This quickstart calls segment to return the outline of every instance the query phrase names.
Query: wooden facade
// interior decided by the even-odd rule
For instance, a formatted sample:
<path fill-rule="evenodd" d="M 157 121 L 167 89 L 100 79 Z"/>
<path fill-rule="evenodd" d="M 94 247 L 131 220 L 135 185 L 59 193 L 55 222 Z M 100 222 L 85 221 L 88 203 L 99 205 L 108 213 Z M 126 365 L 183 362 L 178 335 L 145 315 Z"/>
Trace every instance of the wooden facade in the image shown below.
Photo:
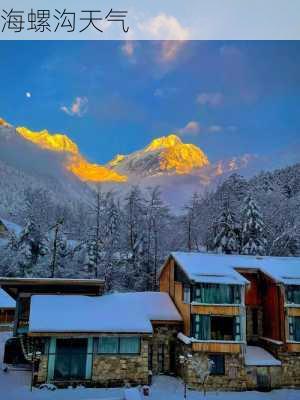
<path fill-rule="evenodd" d="M 198 342 L 192 344 L 192 349 L 193 351 L 197 351 L 213 353 L 231 353 L 229 354 L 240 353 L 242 350 L 242 345 L 238 343 L 229 343 L 207 342 Z"/>
<path fill-rule="evenodd" d="M 240 316 L 244 311 L 240 305 L 196 304 L 192 302 L 188 303 L 184 302 L 184 286 L 191 283 L 180 267 L 172 257 L 169 257 L 162 269 L 160 277 L 160 291 L 168 293 L 174 302 L 183 319 L 183 333 L 187 336 L 192 336 L 192 330 L 191 321 L 193 315 L 197 315 L 226 316 L 231 317 Z M 215 341 L 202 342 L 192 343 L 192 350 L 197 351 L 228 353 L 238 353 L 241 351 L 242 343 L 226 343 L 226 341 L 219 343 Z M 175 270 L 176 268 L 180 270 L 180 278 L 176 279 L 176 275 L 178 275 Z"/>

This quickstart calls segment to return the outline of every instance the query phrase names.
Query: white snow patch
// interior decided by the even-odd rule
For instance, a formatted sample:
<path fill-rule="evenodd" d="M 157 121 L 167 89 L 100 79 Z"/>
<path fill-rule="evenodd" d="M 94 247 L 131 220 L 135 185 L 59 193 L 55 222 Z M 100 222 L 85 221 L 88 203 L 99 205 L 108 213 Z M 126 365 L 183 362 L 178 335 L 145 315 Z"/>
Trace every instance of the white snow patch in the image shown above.
<path fill-rule="evenodd" d="M 275 358 L 268 352 L 262 348 L 261 347 L 253 346 L 246 346 L 245 363 L 245 365 L 250 366 L 281 366 L 281 362 Z"/>
<path fill-rule="evenodd" d="M 167 293 L 153 292 L 143 292 L 139 293 L 119 293 L 101 296 L 92 297 L 77 295 L 34 295 L 31 299 L 31 305 L 29 327 L 29 331 L 34 332 L 95 332 L 152 333 L 152 327 L 151 320 L 177 321 L 181 321 L 181 317 Z"/>
<path fill-rule="evenodd" d="M 177 334 L 177 338 L 185 344 L 188 345 L 192 343 L 192 339 L 189 337 L 180 332 Z"/>

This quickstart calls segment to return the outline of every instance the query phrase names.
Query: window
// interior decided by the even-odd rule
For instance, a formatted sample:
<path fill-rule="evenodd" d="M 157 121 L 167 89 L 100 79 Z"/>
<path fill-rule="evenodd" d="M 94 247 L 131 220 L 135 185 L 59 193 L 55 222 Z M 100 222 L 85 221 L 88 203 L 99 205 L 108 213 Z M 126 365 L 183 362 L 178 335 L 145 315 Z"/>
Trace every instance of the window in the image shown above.
<path fill-rule="evenodd" d="M 122 337 L 124 338 L 120 338 L 120 345 L 119 352 L 122 354 L 138 354 L 140 351 L 140 339 L 137 337 Z"/>
<path fill-rule="evenodd" d="M 98 349 L 98 353 L 103 354 L 140 354 L 140 338 L 135 336 L 127 337 L 104 336 L 99 338 Z"/>
<path fill-rule="evenodd" d="M 183 289 L 183 302 L 187 304 L 191 303 L 190 302 L 190 287 L 188 286 L 184 286 Z"/>
<path fill-rule="evenodd" d="M 291 285 L 286 287 L 286 297 L 287 303 L 294 304 L 300 304 L 300 286 L 291 286 Z"/>
<path fill-rule="evenodd" d="M 202 315 L 196 314 L 192 316 L 192 336 L 198 340 L 211 340 L 238 341 L 242 340 L 241 327 L 241 320 L 240 316 L 232 316 L 226 317 L 220 316 Z"/>
<path fill-rule="evenodd" d="M 200 303 L 213 304 L 241 304 L 241 290 L 240 286 L 235 285 L 215 284 L 203 284 L 195 286 L 193 296 L 193 301 Z"/>
<path fill-rule="evenodd" d="M 298 342 L 300 342 L 300 317 L 290 317 L 288 318 L 289 326 L 289 336 L 290 340 Z"/>
<path fill-rule="evenodd" d="M 210 356 L 209 354 L 209 358 L 212 362 L 211 376 L 212 375 L 224 375 L 225 373 L 225 359 L 224 355 L 215 354 L 211 354 Z"/>
<path fill-rule="evenodd" d="M 100 337 L 99 342 L 99 353 L 107 354 L 111 354 L 118 353 L 119 339 L 118 337 Z"/>

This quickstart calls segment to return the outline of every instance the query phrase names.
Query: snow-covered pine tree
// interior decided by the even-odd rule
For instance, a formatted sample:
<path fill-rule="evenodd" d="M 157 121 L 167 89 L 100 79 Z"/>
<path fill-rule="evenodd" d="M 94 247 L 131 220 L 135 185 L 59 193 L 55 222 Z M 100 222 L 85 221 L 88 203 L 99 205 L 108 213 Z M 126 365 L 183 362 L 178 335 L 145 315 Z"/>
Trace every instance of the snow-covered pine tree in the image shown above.
<path fill-rule="evenodd" d="M 145 289 L 150 290 L 157 290 L 157 272 L 159 267 L 159 263 L 162 262 L 164 239 L 166 236 L 166 230 L 169 220 L 169 209 L 162 199 L 161 189 L 158 186 L 153 188 L 149 188 L 147 192 L 146 203 L 146 227 L 147 231 L 146 240 L 146 255 L 145 265 L 146 269 L 145 274 Z"/>
<path fill-rule="evenodd" d="M 45 242 L 45 238 L 41 232 L 40 229 L 33 220 L 28 220 L 25 226 L 20 235 L 17 246 L 16 257 L 16 261 L 18 265 L 18 275 L 26 277 L 27 276 L 32 276 L 36 267 L 38 263 L 39 257 L 44 254 Z"/>
<path fill-rule="evenodd" d="M 213 250 L 221 253 L 230 254 L 235 254 L 239 253 L 240 249 L 240 229 L 234 213 L 230 208 L 228 201 L 225 200 L 223 208 L 215 223 L 215 236 L 213 242 Z"/>
<path fill-rule="evenodd" d="M 188 251 L 199 250 L 198 235 L 198 229 L 197 216 L 199 208 L 200 200 L 199 194 L 195 192 L 190 200 L 184 205 L 184 209 L 185 213 L 183 217 L 183 231 L 185 238 L 185 245 Z"/>
<path fill-rule="evenodd" d="M 241 253 L 247 255 L 266 255 L 266 247 L 267 243 L 265 238 L 266 236 L 266 227 L 262 216 L 258 206 L 250 194 L 244 199 L 244 207 L 242 211 L 242 246 Z"/>

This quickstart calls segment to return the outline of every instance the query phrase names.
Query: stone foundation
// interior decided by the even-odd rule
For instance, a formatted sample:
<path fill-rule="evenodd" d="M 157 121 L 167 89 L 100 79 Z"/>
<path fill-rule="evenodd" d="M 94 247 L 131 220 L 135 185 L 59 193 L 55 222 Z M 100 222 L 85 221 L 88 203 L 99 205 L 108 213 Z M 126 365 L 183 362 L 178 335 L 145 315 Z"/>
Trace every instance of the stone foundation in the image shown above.
<path fill-rule="evenodd" d="M 100 386 L 123 386 L 127 383 L 136 385 L 139 384 L 148 384 L 148 340 L 142 338 L 141 343 L 141 353 L 138 355 L 111 355 L 107 356 L 98 354 L 94 354 L 93 362 L 92 379 L 93 383 Z"/>
<path fill-rule="evenodd" d="M 281 372 L 282 370 L 282 386 L 287 387 L 300 387 L 300 354 L 298 353 L 280 353 L 279 352 L 278 357 L 282 363 Z"/>
<path fill-rule="evenodd" d="M 224 375 L 209 375 L 206 381 L 205 386 L 205 390 L 224 391 L 241 391 L 247 389 L 247 375 L 245 369 L 243 365 L 243 357 L 240 355 L 224 354 L 225 364 L 225 371 Z M 187 382 L 188 386 L 194 389 L 203 390 L 203 386 L 196 372 L 191 363 L 187 363 L 189 364 L 184 368 L 183 379 Z M 208 357 L 208 353 L 199 353 L 193 352 L 193 358 L 203 363 L 207 363 Z"/>

